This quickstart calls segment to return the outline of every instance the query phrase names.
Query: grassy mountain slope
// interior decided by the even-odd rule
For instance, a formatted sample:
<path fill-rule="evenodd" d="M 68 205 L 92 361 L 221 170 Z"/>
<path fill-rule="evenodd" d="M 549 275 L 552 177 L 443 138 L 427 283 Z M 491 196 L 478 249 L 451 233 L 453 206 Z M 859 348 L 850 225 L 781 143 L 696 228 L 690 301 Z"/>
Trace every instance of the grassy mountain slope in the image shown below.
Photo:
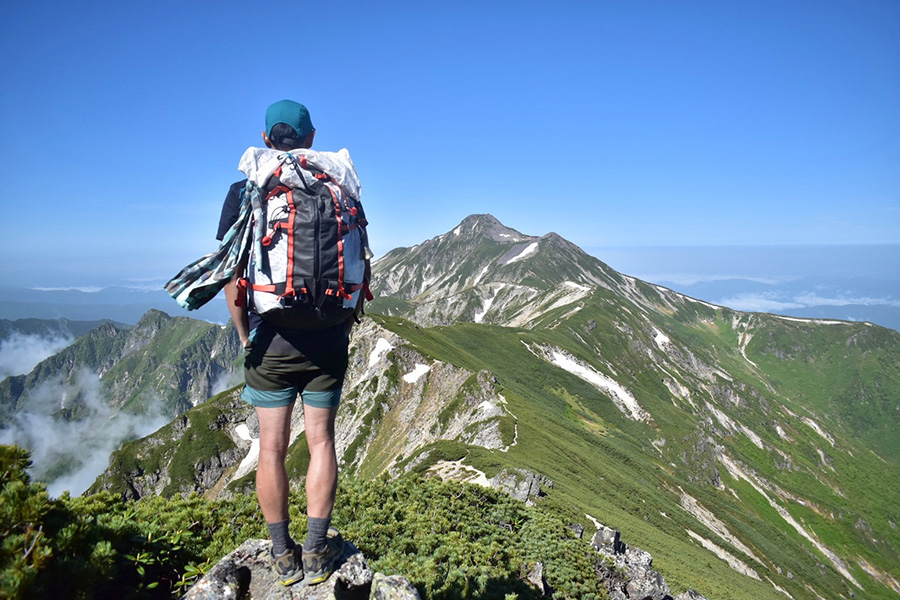
<path fill-rule="evenodd" d="M 625 541 L 649 551 L 674 591 L 695 588 L 711 599 L 780 598 L 893 598 L 900 590 L 900 490 L 893 482 L 900 480 L 900 333 L 867 324 L 806 320 L 738 312 L 698 301 L 614 271 L 557 236 L 527 237 L 486 216 L 472 216 L 450 232 L 413 248 L 394 250 L 375 265 L 376 289 L 381 295 L 369 313 L 379 312 L 355 332 L 336 439 L 344 477 L 427 472 L 486 482 L 507 467 L 530 469 L 554 481 L 544 505 L 593 531 L 592 518 L 622 531 Z M 114 464 L 139 465 L 152 449 L 172 457 L 149 488 L 160 494 L 201 488 L 215 495 L 242 492 L 252 486 L 254 429 L 252 414 L 229 421 L 233 391 L 185 415 L 198 437 L 182 448 L 179 435 L 156 435 L 123 449 Z M 289 450 L 288 469 L 299 484 L 309 455 L 300 435 Z M 210 447 L 210 439 L 222 442 L 210 456 L 192 456 L 190 446 Z M 144 477 L 119 471 L 102 485 L 108 487 L 121 477 Z M 216 474 L 207 482 L 197 473 Z M 299 417 L 293 434 L 303 430 Z"/>
<path fill-rule="evenodd" d="M 384 277 L 382 312 L 415 320 L 415 324 L 389 318 L 383 323 L 425 355 L 472 370 L 485 369 L 495 374 L 518 424 L 518 443 L 507 454 L 472 452 L 464 462 L 491 473 L 504 463 L 529 467 L 559 482 L 552 494 L 624 531 L 656 557 L 660 570 L 676 581 L 719 597 L 744 597 L 756 585 L 753 597 L 776 597 L 784 590 L 794 597 L 892 597 L 900 588 L 897 518 L 900 494 L 891 482 L 900 478 L 900 334 L 869 324 L 805 320 L 738 312 L 701 302 L 615 272 L 567 243 L 547 244 L 548 236 L 506 241 L 491 233 L 502 227 L 490 216 L 472 216 L 453 231 L 413 248 L 395 251 L 376 264 L 376 279 Z M 467 306 L 442 322 L 425 309 L 443 302 L 443 307 Z M 527 283 L 532 292 L 504 302 L 503 292 Z M 501 328 L 461 322 L 467 320 L 515 326 Z M 537 245 L 523 256 L 523 243 Z"/>
<path fill-rule="evenodd" d="M 85 334 L 68 347 L 38 364 L 29 374 L 8 378 L 0 383 L 0 404 L 7 416 L 28 409 L 30 394 L 46 385 L 71 386 L 84 369 L 100 376 L 104 400 L 116 408 L 138 413 L 148 411 L 152 402 L 154 409 L 173 416 L 206 399 L 219 378 L 233 371 L 239 343 L 233 329 L 182 317 L 174 318 L 152 309 L 135 326 L 126 328 L 107 322 Z M 76 397 L 67 399 L 67 405 L 78 406 Z"/>
<path fill-rule="evenodd" d="M 830 550 L 853 561 L 847 567 L 857 581 L 866 582 L 867 597 L 891 597 L 892 591 L 866 577 L 859 559 L 896 578 L 898 538 L 894 528 L 898 494 L 883 471 L 898 475 L 896 462 L 884 462 L 861 448 L 851 434 L 839 440 L 847 445 L 841 453 L 828 449 L 834 470 L 821 466 L 817 452 L 824 440 L 800 419 L 747 405 L 741 412 L 743 422 L 763 425 L 777 419 L 790 431 L 792 443 L 759 429 L 769 450 L 761 451 L 742 434 L 725 431 L 706 410 L 694 413 L 676 405 L 657 374 L 644 371 L 639 360 L 632 364 L 615 348 L 601 342 L 599 355 L 618 355 L 615 368 L 634 382 L 629 388 L 653 418 L 652 424 L 631 420 L 613 405 L 606 394 L 562 369 L 548 369 L 528 346 L 551 345 L 580 353 L 588 365 L 592 361 L 584 348 L 571 347 L 570 337 L 557 332 L 528 331 L 468 324 L 426 330 L 398 320 L 385 324 L 424 352 L 469 368 L 486 368 L 497 374 L 512 413 L 518 418 L 518 442 L 505 456 L 472 454 L 466 461 L 476 468 L 495 470 L 499 464 L 525 465 L 551 477 L 556 484 L 550 498 L 562 507 L 573 506 L 624 532 L 631 541 L 654 554 L 658 568 L 674 582 L 697 589 L 714 598 L 779 597 L 766 576 L 797 598 L 816 597 L 805 586 L 806 582 L 826 598 L 849 592 L 848 583 L 824 555 L 792 528 L 751 482 L 734 478 L 717 458 L 721 455 L 741 461 L 746 470 L 776 483 L 790 502 L 769 491 L 767 495 L 817 535 Z M 710 511 L 761 561 L 755 561 L 681 507 L 691 501 L 688 496 Z M 728 568 L 723 561 L 692 541 L 688 530 L 720 546 L 755 570 L 763 583 Z M 795 464 L 785 469 L 779 450 L 792 457 Z M 861 521 L 875 524 L 869 531 L 856 525 Z M 593 329 L 595 339 L 603 338 L 601 325 Z M 803 375 L 790 381 L 800 388 Z M 853 459 L 847 451 L 868 455 Z M 841 489 L 843 497 L 833 490 L 829 482 Z M 821 428 L 831 424 L 822 418 Z"/>

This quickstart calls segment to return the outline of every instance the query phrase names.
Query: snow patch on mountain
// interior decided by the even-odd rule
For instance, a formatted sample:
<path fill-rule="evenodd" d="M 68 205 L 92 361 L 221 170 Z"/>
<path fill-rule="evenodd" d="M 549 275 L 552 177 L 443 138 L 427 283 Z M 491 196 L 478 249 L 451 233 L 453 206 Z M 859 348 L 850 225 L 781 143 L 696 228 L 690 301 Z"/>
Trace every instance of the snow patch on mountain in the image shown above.
<path fill-rule="evenodd" d="M 816 422 L 811 419 L 807 417 L 802 417 L 801 420 L 802 422 L 814 430 L 817 434 L 830 443 L 833 448 L 835 446 L 835 442 L 832 436 L 831 436 L 820 427 Z"/>
<path fill-rule="evenodd" d="M 654 328 L 654 341 L 661 350 L 665 351 L 667 346 L 671 344 L 671 339 L 659 330 Z"/>
<path fill-rule="evenodd" d="M 567 280 L 563 285 L 549 292 L 538 301 L 531 302 L 526 308 L 507 321 L 507 325 L 513 327 L 525 327 L 534 322 L 543 315 L 558 308 L 576 303 L 589 295 L 593 291 L 591 287 L 578 284 Z"/>
<path fill-rule="evenodd" d="M 833 551 L 824 545 L 816 536 L 814 531 L 808 530 L 800 523 L 782 506 L 767 494 L 758 478 L 747 473 L 731 458 L 723 453 L 718 456 L 719 460 L 733 478 L 746 480 L 778 513 L 782 518 L 786 522 L 825 556 L 826 556 L 840 574 L 860 589 L 864 589 L 850 572 L 842 559 Z"/>
<path fill-rule="evenodd" d="M 774 588 L 776 590 L 781 593 L 785 595 L 792 600 L 795 598 L 787 591 L 775 583 L 767 576 L 766 579 Z"/>
<path fill-rule="evenodd" d="M 758 557 L 739 539 L 730 532 L 725 523 L 720 520 L 710 511 L 703 506 L 694 498 L 682 490 L 680 502 L 681 507 L 725 541 L 729 543 L 737 549 L 763 566 L 765 563 Z"/>
<path fill-rule="evenodd" d="M 250 448 L 247 454 L 239 465 L 231 480 L 236 480 L 247 475 L 257 467 L 260 449 L 260 439 L 252 437 L 249 428 L 245 423 L 241 423 L 235 428 L 235 432 L 240 439 L 251 442 Z"/>
<path fill-rule="evenodd" d="M 720 410 L 713 406 L 708 402 L 706 402 L 707 409 L 711 412 L 725 429 L 738 433 L 743 433 L 749 438 L 754 445 L 761 449 L 766 449 L 761 437 L 747 427 L 741 424 L 736 422 Z"/>
<path fill-rule="evenodd" d="M 776 432 L 782 440 L 789 441 L 789 442 L 793 441 L 786 433 L 782 427 L 776 423 L 775 428 Z"/>
<path fill-rule="evenodd" d="M 590 286 L 585 285 L 570 281 L 563 281 L 563 285 L 574 289 L 583 292 L 587 292 L 591 290 Z"/>
<path fill-rule="evenodd" d="M 752 334 L 745 330 L 746 331 L 742 331 L 739 337 L 739 346 L 740 352 L 743 358 L 750 364 L 754 367 L 758 368 L 758 365 L 747 356 L 746 351 L 747 346 L 752 339 L 754 334 Z"/>
<path fill-rule="evenodd" d="M 483 267 L 483 268 L 475 278 L 473 282 L 472 281 L 472 286 L 474 286 L 478 285 L 478 284 L 488 271 L 490 267 L 490 264 L 488 264 Z"/>
<path fill-rule="evenodd" d="M 482 306 L 482 310 L 474 316 L 474 323 L 482 323 L 484 318 L 490 309 L 499 292 L 502 288 L 502 284 L 499 288 L 494 288 L 492 295 L 487 298 Z"/>
<path fill-rule="evenodd" d="M 369 355 L 368 364 L 368 368 L 371 369 L 394 348 L 385 338 L 379 338 L 376 343 L 375 347 Z"/>
<path fill-rule="evenodd" d="M 713 542 L 703 537 L 691 530 L 685 529 L 690 537 L 697 541 L 705 548 L 727 563 L 734 570 L 742 574 L 757 580 L 761 580 L 755 570 L 733 555 Z"/>
<path fill-rule="evenodd" d="M 503 263 L 501 264 L 507 265 L 525 258 L 532 254 L 536 253 L 538 249 L 538 242 L 532 242 L 517 254 Z"/>
<path fill-rule="evenodd" d="M 423 292 L 436 282 L 437 282 L 439 278 L 437 275 L 432 277 L 424 277 L 419 289 L 419 292 L 422 293 Z"/>
<path fill-rule="evenodd" d="M 771 314 L 769 316 L 783 320 L 804 323 L 809 323 L 833 325 L 848 325 L 853 323 L 851 322 L 834 320 L 818 319 L 812 319 L 789 317 L 781 315 Z"/>
<path fill-rule="evenodd" d="M 409 373 L 403 375 L 402 379 L 406 382 L 411 384 L 415 383 L 423 376 L 430 371 L 430 367 L 427 365 L 419 363 L 416 363 L 413 370 Z"/>
<path fill-rule="evenodd" d="M 646 422 L 651 421 L 651 415 L 641 407 L 633 395 L 622 385 L 590 367 L 579 362 L 569 355 L 559 350 L 551 350 L 546 357 L 553 364 L 589 383 L 608 395 L 620 411 L 631 419 Z"/>

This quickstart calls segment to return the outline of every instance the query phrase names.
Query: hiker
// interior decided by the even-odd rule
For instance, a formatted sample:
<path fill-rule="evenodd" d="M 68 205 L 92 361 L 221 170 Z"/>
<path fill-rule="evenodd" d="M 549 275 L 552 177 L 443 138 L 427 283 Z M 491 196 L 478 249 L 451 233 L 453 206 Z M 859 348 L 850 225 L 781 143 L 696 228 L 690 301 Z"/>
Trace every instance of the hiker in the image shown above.
<path fill-rule="evenodd" d="M 269 150 L 249 148 L 241 163 L 242 170 L 268 193 L 262 214 L 256 201 L 251 226 L 267 228 L 265 235 L 254 233 L 252 245 L 266 246 L 285 236 L 288 220 L 274 218 L 271 198 L 285 188 L 266 190 L 264 181 L 283 179 L 291 166 L 304 187 L 328 179 L 335 206 L 346 202 L 355 220 L 341 246 L 340 268 L 342 277 L 355 268 L 366 280 L 344 288 L 313 291 L 314 281 L 294 291 L 291 276 L 287 275 L 287 293 L 268 284 L 268 259 L 243 259 L 224 288 L 228 307 L 245 351 L 245 386 L 240 396 L 255 407 L 260 429 L 260 447 L 256 483 L 258 500 L 272 540 L 271 561 L 276 575 L 285 586 L 302 581 L 305 586 L 320 583 L 330 576 L 343 551 L 343 541 L 338 531 L 330 526 L 338 475 L 334 435 L 335 420 L 348 361 L 349 334 L 361 311 L 371 269 L 355 170 L 345 150 L 338 153 L 317 153 L 311 150 L 315 134 L 307 108 L 297 102 L 283 100 L 268 107 L 263 141 Z M 288 480 L 284 462 L 290 441 L 291 417 L 297 394 L 301 395 L 310 460 L 306 479 L 308 536 L 300 549 L 289 534 Z M 223 205 L 217 239 L 223 240 L 247 208 L 245 195 L 248 179 L 232 184 Z M 289 306 L 302 296 L 314 298 L 311 321 L 292 323 Z M 342 299 L 328 314 L 323 307 L 335 294 Z M 251 275 L 249 284 L 242 276 L 249 265 Z M 271 162 L 277 160 L 280 166 L 272 172 Z M 341 213 L 335 211 L 342 228 Z M 251 301 L 248 307 L 248 285 Z"/>

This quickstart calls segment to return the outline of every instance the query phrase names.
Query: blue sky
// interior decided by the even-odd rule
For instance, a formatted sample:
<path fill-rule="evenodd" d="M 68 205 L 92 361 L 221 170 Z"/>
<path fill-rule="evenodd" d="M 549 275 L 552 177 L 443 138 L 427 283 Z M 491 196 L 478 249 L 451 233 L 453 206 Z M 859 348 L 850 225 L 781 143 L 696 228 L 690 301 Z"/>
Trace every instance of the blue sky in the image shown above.
<path fill-rule="evenodd" d="M 688 246 L 900 243 L 900 3 L 895 0 L 737 1 L 620 1 L 593 2 L 313 3 L 289 2 L 6 2 L 0 9 L 0 77 L 1 273 L 6 284 L 87 285 L 164 280 L 199 255 L 212 251 L 219 210 L 243 150 L 258 143 L 267 104 L 288 97 L 307 104 L 317 130 L 316 149 L 349 148 L 359 170 L 376 253 L 449 231 L 468 214 L 487 212 L 526 234 L 558 233 L 587 249 L 627 246 Z"/>

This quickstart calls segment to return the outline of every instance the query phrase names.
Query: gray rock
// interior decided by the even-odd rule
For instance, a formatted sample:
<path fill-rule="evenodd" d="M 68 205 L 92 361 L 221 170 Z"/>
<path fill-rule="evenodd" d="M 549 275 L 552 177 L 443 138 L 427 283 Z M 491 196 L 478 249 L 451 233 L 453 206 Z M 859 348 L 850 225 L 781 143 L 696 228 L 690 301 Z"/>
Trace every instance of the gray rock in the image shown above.
<path fill-rule="evenodd" d="M 544 476 L 525 469 L 504 469 L 490 481 L 491 487 L 503 492 L 516 499 L 525 502 L 545 495 L 542 490 L 542 486 L 552 489 L 553 481 Z"/>
<path fill-rule="evenodd" d="M 630 568 L 645 570 L 652 567 L 653 558 L 651 554 L 636 547 L 632 547 L 627 549 L 625 553 L 625 562 Z"/>
<path fill-rule="evenodd" d="M 406 578 L 398 576 L 387 576 L 380 573 L 375 573 L 373 577 L 371 587 L 370 600 L 410 600 L 414 599 L 418 600 L 420 597 L 417 590 Z"/>
<path fill-rule="evenodd" d="M 581 539 L 583 536 L 585 530 L 584 526 L 578 523 L 570 524 L 568 527 L 572 532 L 576 539 Z"/>
<path fill-rule="evenodd" d="M 669 593 L 667 582 L 656 570 L 652 569 L 653 558 L 650 553 L 635 547 L 628 547 L 620 540 L 620 531 L 599 524 L 598 529 L 592 539 L 591 544 L 604 559 L 597 564 L 597 576 L 607 589 L 611 600 L 673 600 Z"/>
<path fill-rule="evenodd" d="M 270 546 L 269 541 L 254 539 L 246 542 L 218 562 L 203 578 L 188 590 L 182 600 L 239 600 L 247 597 L 256 600 L 329 600 L 340 599 L 420 600 L 417 591 L 405 578 L 396 576 L 388 577 L 371 571 L 363 555 L 352 543 L 346 542 L 339 567 L 327 581 L 315 586 L 304 586 L 300 583 L 285 588 L 275 577 L 268 562 Z"/>
<path fill-rule="evenodd" d="M 651 600 L 664 600 L 671 599 L 666 581 L 658 572 L 652 569 L 637 570 L 630 572 L 631 580 L 625 585 L 625 591 L 628 597 L 632 599 Z"/>
<path fill-rule="evenodd" d="M 707 600 L 706 598 L 694 590 L 690 589 L 683 593 L 676 596 L 673 600 Z"/>
<path fill-rule="evenodd" d="M 526 581 L 536 589 L 537 589 L 542 596 L 550 596 L 552 593 L 551 589 L 543 573 L 544 569 L 542 562 L 538 561 L 530 570 L 526 577 Z"/>
<path fill-rule="evenodd" d="M 620 531 L 601 525 L 598 529 L 591 541 L 592 546 L 601 552 L 610 555 L 624 554 L 627 549 L 626 545 L 620 540 Z"/>

